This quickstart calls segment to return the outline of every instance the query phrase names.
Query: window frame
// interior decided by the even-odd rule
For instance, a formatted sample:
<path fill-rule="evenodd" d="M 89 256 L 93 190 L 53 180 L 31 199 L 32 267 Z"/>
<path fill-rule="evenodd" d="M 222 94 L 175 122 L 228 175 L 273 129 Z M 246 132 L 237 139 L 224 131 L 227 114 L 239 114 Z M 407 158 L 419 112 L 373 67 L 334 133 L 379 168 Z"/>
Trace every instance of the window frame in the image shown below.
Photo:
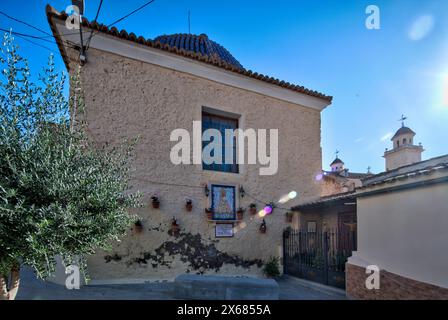
<path fill-rule="evenodd" d="M 220 131 L 222 136 L 222 161 L 225 162 L 225 153 L 226 149 L 225 142 L 225 130 L 230 129 L 235 130 L 239 128 L 240 122 L 239 116 L 235 114 L 231 114 L 223 111 L 215 110 L 211 109 L 207 107 L 203 107 L 201 113 L 201 137 L 205 129 L 215 129 Z M 233 164 L 217 164 L 213 163 L 209 165 L 202 162 L 202 170 L 216 172 L 234 174 L 240 174 L 240 167 L 237 161 L 237 149 L 238 149 L 236 136 L 234 137 L 233 150 Z M 223 126 L 227 125 L 225 122 L 234 124 L 234 127 L 226 128 L 222 131 L 218 128 L 208 125 L 204 130 L 204 123 L 213 123 L 213 119 L 218 120 L 215 122 L 223 121 Z M 201 150 L 201 155 L 205 146 L 211 142 L 209 141 L 202 141 Z M 204 122 L 204 117 L 208 117 L 211 119 L 207 122 Z M 227 166 L 230 169 L 226 170 Z"/>

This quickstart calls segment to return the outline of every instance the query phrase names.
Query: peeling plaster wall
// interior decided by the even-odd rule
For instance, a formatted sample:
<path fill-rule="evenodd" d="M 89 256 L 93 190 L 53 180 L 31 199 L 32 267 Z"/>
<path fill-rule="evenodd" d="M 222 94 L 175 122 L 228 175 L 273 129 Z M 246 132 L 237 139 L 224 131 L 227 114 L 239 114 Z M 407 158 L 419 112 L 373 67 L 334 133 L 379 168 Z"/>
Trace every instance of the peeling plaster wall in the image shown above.
<path fill-rule="evenodd" d="M 321 170 L 320 125 L 320 112 L 248 91 L 220 84 L 180 72 L 133 60 L 91 48 L 88 52 L 88 61 L 81 71 L 90 133 L 98 143 L 119 143 L 125 138 L 140 137 L 133 166 L 136 175 L 132 182 L 132 191 L 142 191 L 144 207 L 133 211 L 141 217 L 144 230 L 140 233 L 130 230 L 121 242 L 114 244 L 112 252 L 99 251 L 88 259 L 89 272 L 94 282 L 136 282 L 148 280 L 172 280 L 178 275 L 187 272 L 213 274 L 261 276 L 261 262 L 272 256 L 281 256 L 282 230 L 289 225 L 285 221 L 285 210 L 275 209 L 273 215 L 266 217 L 267 233 L 259 233 L 260 218 L 246 211 L 243 222 L 235 226 L 235 236 L 231 238 L 215 238 L 215 224 L 207 222 L 203 209 L 210 206 L 210 198 L 205 197 L 203 189 L 159 184 L 153 182 L 200 186 L 206 183 L 214 183 L 242 185 L 248 193 L 266 202 L 275 201 L 292 190 L 298 191 L 300 197 L 283 205 L 290 207 L 304 200 L 319 197 L 320 189 L 314 178 Z M 170 151 L 175 142 L 169 142 L 170 133 L 175 129 L 184 128 L 191 132 L 193 120 L 201 121 L 201 106 L 240 114 L 239 128 L 270 129 L 279 129 L 279 163 L 277 175 L 271 176 L 259 176 L 259 165 L 240 166 L 240 174 L 212 172 L 203 171 L 201 165 L 173 165 L 170 160 Z M 181 229 L 178 237 L 168 235 L 170 220 L 174 215 L 177 219 Z M 155 191 L 160 195 L 160 209 L 153 209 L 149 199 Z M 248 197 L 241 198 L 237 197 L 237 206 L 247 207 L 253 200 Z M 193 210 L 189 213 L 185 209 L 185 197 L 193 199 Z"/>

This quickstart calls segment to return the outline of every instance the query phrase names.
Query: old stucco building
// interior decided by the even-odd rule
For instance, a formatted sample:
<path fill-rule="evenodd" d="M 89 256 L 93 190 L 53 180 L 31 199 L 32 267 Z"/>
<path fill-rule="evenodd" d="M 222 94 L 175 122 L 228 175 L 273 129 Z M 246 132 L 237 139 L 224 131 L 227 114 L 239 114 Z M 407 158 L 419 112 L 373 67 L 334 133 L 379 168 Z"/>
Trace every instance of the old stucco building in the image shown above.
<path fill-rule="evenodd" d="M 171 280 L 181 273 L 193 273 L 261 276 L 262 263 L 272 256 L 282 257 L 282 231 L 290 224 L 285 217 L 286 209 L 301 201 L 318 197 L 321 190 L 314 177 L 321 172 L 320 124 L 322 110 L 332 102 L 329 96 L 246 70 L 227 50 L 204 35 L 178 35 L 164 36 L 151 40 L 84 20 L 82 30 L 86 36 L 92 29 L 94 34 L 86 51 L 80 54 L 80 35 L 64 27 L 67 15 L 47 6 L 48 20 L 68 70 L 72 75 L 79 67 L 84 91 L 89 134 L 98 144 L 122 142 L 124 138 L 140 137 L 133 166 L 132 191 L 142 191 L 145 207 L 134 211 L 140 216 L 140 224 L 132 228 L 122 242 L 114 244 L 112 252 L 99 252 L 88 258 L 88 269 L 94 283 L 140 282 L 150 280 Z M 202 121 L 202 126 L 229 128 L 278 129 L 278 170 L 276 174 L 263 176 L 259 174 L 260 164 L 206 167 L 202 164 L 176 165 L 170 161 L 170 152 L 176 142 L 170 141 L 171 131 L 180 128 L 192 131 L 193 121 Z M 222 204 L 227 205 L 227 215 L 207 216 L 204 210 L 213 207 L 216 214 Z M 263 216 L 262 208 L 271 201 L 277 206 L 270 215 Z M 295 191 L 299 196 L 282 205 L 278 199 Z M 151 197 L 157 194 L 160 208 L 153 208 Z M 248 209 L 251 203 L 256 203 L 257 213 L 252 215 Z M 238 207 L 247 209 L 241 219 L 235 212 Z M 186 208 L 186 198 L 192 199 L 192 211 Z M 173 216 L 177 222 L 178 231 L 172 228 Z M 264 217 L 266 232 L 260 228 Z"/>
<path fill-rule="evenodd" d="M 446 231 L 448 226 L 448 205 L 446 200 L 448 193 L 448 155 L 441 156 L 421 161 L 422 146 L 413 144 L 414 132 L 403 124 L 391 139 L 393 147 L 385 152 L 385 171 L 377 174 L 370 174 L 362 177 L 361 184 L 352 190 L 345 190 L 310 201 L 302 203 L 294 209 L 299 211 L 301 225 L 311 221 L 336 227 L 340 230 L 353 227 L 352 231 L 358 235 L 351 245 L 345 269 L 346 292 L 349 297 L 359 299 L 448 299 L 448 235 Z M 369 289 L 365 286 L 367 275 L 366 268 L 370 266 L 376 266 L 379 270 L 379 289 Z"/>

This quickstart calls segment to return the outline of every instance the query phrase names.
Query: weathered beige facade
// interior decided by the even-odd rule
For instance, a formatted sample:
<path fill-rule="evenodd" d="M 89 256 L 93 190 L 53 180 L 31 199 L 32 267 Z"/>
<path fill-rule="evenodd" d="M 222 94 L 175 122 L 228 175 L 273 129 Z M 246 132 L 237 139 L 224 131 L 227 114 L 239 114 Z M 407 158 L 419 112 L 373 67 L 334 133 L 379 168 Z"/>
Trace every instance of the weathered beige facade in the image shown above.
<path fill-rule="evenodd" d="M 141 217 L 143 231 L 139 233 L 131 229 L 122 241 L 113 245 L 112 252 L 99 251 L 88 259 L 88 269 L 94 283 L 133 282 L 171 280 L 180 274 L 191 273 L 261 276 L 262 263 L 271 256 L 282 257 L 282 230 L 288 226 L 284 209 L 276 208 L 272 215 L 265 217 L 268 231 L 263 234 L 258 230 L 262 219 L 257 215 L 251 216 L 246 209 L 243 221 L 235 224 L 233 238 L 215 238 L 215 222 L 208 222 L 203 209 L 210 207 L 211 198 L 204 195 L 204 185 L 216 184 L 243 186 L 248 195 L 242 197 L 237 193 L 236 207 L 246 207 L 254 201 L 249 194 L 265 202 L 276 202 L 291 191 L 296 191 L 300 197 L 283 205 L 288 208 L 301 201 L 319 196 L 321 187 L 315 182 L 315 177 L 321 170 L 320 109 L 302 105 L 249 90 L 225 84 L 171 68 L 130 58 L 101 48 L 100 38 L 98 46 L 93 40 L 87 54 L 87 63 L 81 67 L 81 78 L 84 91 L 89 134 L 99 143 L 119 144 L 126 138 L 140 137 L 133 163 L 132 191 L 142 191 L 145 207 L 133 211 Z M 239 174 L 203 170 L 201 165 L 174 165 L 170 160 L 170 150 L 177 143 L 169 141 L 173 129 L 183 128 L 191 132 L 193 121 L 201 121 L 203 107 L 209 108 L 238 115 L 238 128 L 279 129 L 278 172 L 271 176 L 259 176 L 260 165 L 240 165 Z M 65 47 L 65 53 L 70 62 L 70 71 L 74 73 L 79 63 L 79 51 Z M 176 237 L 168 234 L 172 217 L 176 218 L 180 226 L 180 235 Z M 152 209 L 150 197 L 156 192 L 160 197 L 160 209 Z M 199 69 L 210 68 L 210 74 L 218 72 L 217 68 L 200 62 L 190 61 Z M 185 198 L 193 199 L 193 210 L 189 213 L 185 208 Z M 262 209 L 263 203 L 257 203 L 258 210 Z M 240 75 L 237 81 L 247 81 Z M 136 52 L 144 49 L 136 46 Z M 162 53 L 168 57 L 174 55 Z"/>

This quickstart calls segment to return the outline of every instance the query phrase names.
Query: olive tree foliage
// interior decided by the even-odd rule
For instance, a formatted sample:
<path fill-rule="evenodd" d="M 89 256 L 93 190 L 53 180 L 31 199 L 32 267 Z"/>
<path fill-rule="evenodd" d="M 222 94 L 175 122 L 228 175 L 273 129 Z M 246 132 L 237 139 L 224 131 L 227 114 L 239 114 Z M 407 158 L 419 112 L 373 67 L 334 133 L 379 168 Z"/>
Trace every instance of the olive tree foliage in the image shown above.
<path fill-rule="evenodd" d="M 67 76 L 56 72 L 52 55 L 37 81 L 33 83 L 27 61 L 19 55 L 17 47 L 9 34 L 5 34 L 1 48 L 0 113 L 0 297 L 13 299 L 11 291 L 18 285 L 18 272 L 20 264 L 31 266 L 41 278 L 49 276 L 55 271 L 55 256 L 60 255 L 65 265 L 70 265 L 76 258 L 82 271 L 86 271 L 84 257 L 99 248 L 109 250 L 112 242 L 122 236 L 135 218 L 127 210 L 138 205 L 140 195 L 126 192 L 129 188 L 130 162 L 135 141 L 127 141 L 115 148 L 106 146 L 98 147 L 85 134 L 86 125 L 83 121 L 83 102 L 79 76 L 71 79 L 71 92 L 77 92 L 67 99 L 64 90 Z M 76 123 L 70 115 L 77 114 Z"/>

